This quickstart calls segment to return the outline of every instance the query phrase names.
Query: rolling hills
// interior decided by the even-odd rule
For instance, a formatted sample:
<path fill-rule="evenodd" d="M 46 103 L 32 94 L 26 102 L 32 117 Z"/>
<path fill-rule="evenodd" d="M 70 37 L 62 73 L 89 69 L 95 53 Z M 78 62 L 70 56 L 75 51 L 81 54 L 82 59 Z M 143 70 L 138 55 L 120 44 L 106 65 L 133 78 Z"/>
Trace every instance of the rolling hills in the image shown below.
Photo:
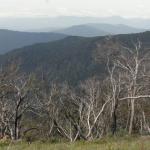
<path fill-rule="evenodd" d="M 55 32 L 64 34 L 69 35 L 76 36 L 91 37 L 98 36 L 102 36 L 110 34 L 110 33 L 104 30 L 99 29 L 101 28 L 95 28 L 93 25 L 93 27 L 89 25 L 85 25 L 87 24 L 83 25 L 72 26 L 68 28 L 63 29 L 54 31 Z"/>
<path fill-rule="evenodd" d="M 58 40 L 62 39 L 68 36 L 78 36 L 89 37 L 102 36 L 119 34 L 138 33 L 144 31 L 144 29 L 139 29 L 131 27 L 124 25 L 116 25 L 106 24 L 102 24 L 88 23 L 90 24 L 85 24 L 72 26 L 67 28 L 57 30 L 53 30 L 53 32 L 25 32 L 8 30 L 0 29 L 0 54 L 3 54 L 12 50 L 15 49 L 30 45 L 32 45 L 38 43 L 43 43 Z"/>
<path fill-rule="evenodd" d="M 131 34 L 119 35 L 88 38 L 80 37 L 68 37 L 61 40 L 40 44 L 37 44 L 14 50 L 4 55 L 1 55 L 0 60 L 0 64 L 4 66 L 14 63 L 19 65 L 19 71 L 27 73 L 36 73 L 40 75 L 45 75 L 52 81 L 56 80 L 62 82 L 67 81 L 73 84 L 75 84 L 80 81 L 88 78 L 92 76 L 97 75 L 101 77 L 107 72 L 106 68 L 107 58 L 108 56 L 113 57 L 118 57 L 121 53 L 121 45 L 128 47 L 133 47 L 133 43 L 140 39 L 142 43 L 143 50 L 150 50 L 150 32 L 143 32 L 145 33 Z"/>
<path fill-rule="evenodd" d="M 26 32 L 20 32 L 16 31 L 6 30 L 1 29 L 0 32 L 0 54 L 5 53 L 13 49 L 20 48 L 24 46 L 35 44 L 35 43 L 39 43 L 51 41 L 62 39 L 65 37 L 66 37 L 66 35 L 57 33 L 42 33 Z"/>
<path fill-rule="evenodd" d="M 12 17 L 14 18 L 8 17 L 0 17 L 0 28 L 3 29 L 17 30 L 22 31 L 26 31 L 47 32 L 51 32 L 54 28 L 57 29 L 69 27 L 71 26 L 84 24 L 95 23 L 102 24 L 100 23 L 111 24 L 122 24 L 137 28 L 145 29 L 149 29 L 150 27 L 150 19 L 146 18 L 127 18 L 119 16 L 98 17 L 92 17 L 84 16 L 86 17 L 78 16 L 60 16 L 56 17 L 39 17 L 41 18 L 35 17 Z"/>
<path fill-rule="evenodd" d="M 75 25 L 64 29 L 53 31 L 55 32 L 64 34 L 68 35 L 77 36 L 89 37 L 100 36 L 111 35 L 109 34 L 113 35 L 118 34 L 122 34 L 137 33 L 146 31 L 144 29 L 140 29 L 136 28 L 121 24 L 111 25 L 113 24 L 97 23 L 88 23 L 90 24 Z"/>

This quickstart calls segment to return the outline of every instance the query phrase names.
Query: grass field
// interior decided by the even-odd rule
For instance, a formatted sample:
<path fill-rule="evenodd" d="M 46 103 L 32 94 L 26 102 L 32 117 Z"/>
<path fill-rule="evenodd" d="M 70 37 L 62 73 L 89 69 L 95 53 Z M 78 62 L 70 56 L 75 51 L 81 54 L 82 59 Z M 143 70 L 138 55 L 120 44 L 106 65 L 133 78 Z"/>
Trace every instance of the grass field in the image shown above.
<path fill-rule="evenodd" d="M 23 142 L 15 143 L 17 144 L 12 143 L 8 145 L 3 143 L 1 143 L 0 148 L 0 150 L 150 150 L 150 138 L 148 137 L 141 137 L 139 138 L 118 138 L 120 139 L 116 138 L 111 139 L 106 138 L 98 141 L 92 142 L 85 142 L 67 143 L 45 143 L 37 142 L 30 144 Z"/>

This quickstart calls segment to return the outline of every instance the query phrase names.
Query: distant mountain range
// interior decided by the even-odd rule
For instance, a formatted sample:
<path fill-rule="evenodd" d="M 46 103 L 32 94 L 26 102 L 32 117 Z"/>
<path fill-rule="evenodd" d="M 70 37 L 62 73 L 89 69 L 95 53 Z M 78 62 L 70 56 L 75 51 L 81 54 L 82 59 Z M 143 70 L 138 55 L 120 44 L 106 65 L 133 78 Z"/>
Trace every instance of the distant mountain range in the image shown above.
<path fill-rule="evenodd" d="M 97 36 L 102 36 L 107 35 L 110 33 L 104 30 L 102 30 L 99 28 L 100 29 L 91 26 L 89 25 L 76 25 L 78 26 L 74 26 L 67 28 L 63 29 L 54 31 L 55 32 L 64 34 L 68 35 L 77 36 L 79 36 L 89 37 L 94 36 L 92 37 Z"/>
<path fill-rule="evenodd" d="M 104 24 L 100 24 L 88 23 L 90 24 L 86 24 L 73 26 L 67 28 L 56 30 L 53 29 L 53 32 L 23 32 L 7 30 L 0 30 L 0 54 L 2 54 L 10 51 L 14 49 L 23 47 L 24 46 L 31 45 L 36 43 L 40 43 L 53 41 L 62 39 L 66 37 L 67 36 L 81 36 L 86 37 L 103 36 L 117 34 L 137 33 L 145 31 L 144 29 L 139 29 L 131 27 L 124 25 L 118 25 Z"/>
<path fill-rule="evenodd" d="M 84 24 L 95 23 L 102 24 L 100 23 L 111 24 L 122 24 L 130 26 L 136 28 L 146 29 L 150 29 L 150 19 L 138 18 L 126 18 L 118 16 L 102 17 L 88 17 L 70 16 L 61 16 L 57 17 L 50 17 L 24 18 L 15 18 L 10 17 L 4 18 L 0 18 L 0 28 L 2 29 L 6 29 L 24 31 L 34 31 L 39 32 L 46 31 L 50 32 L 54 30 L 55 29 L 66 28 L 71 26 Z"/>
<path fill-rule="evenodd" d="M 57 40 L 62 39 L 67 36 L 66 35 L 57 33 L 38 33 L 26 32 L 22 32 L 6 30 L 0 30 L 0 54 L 5 53 L 9 51 L 14 49 L 23 47 L 24 46 L 31 45 L 37 43 L 47 42 Z"/>
<path fill-rule="evenodd" d="M 145 33 L 130 34 L 118 35 L 88 38 L 84 37 L 68 37 L 61 40 L 40 44 L 37 44 L 14 50 L 4 55 L 0 55 L 0 65 L 6 66 L 11 64 L 15 63 L 19 64 L 19 71 L 21 72 L 30 73 L 34 72 L 40 75 L 44 75 L 48 76 L 49 80 L 52 81 L 56 80 L 60 82 L 68 81 L 69 83 L 74 84 L 82 80 L 84 80 L 94 75 L 101 77 L 107 73 L 106 68 L 107 58 L 109 55 L 110 59 L 113 57 L 119 57 L 122 51 L 120 47 L 122 45 L 128 47 L 132 47 L 134 42 L 137 42 L 139 39 L 142 43 L 142 51 L 147 50 L 145 51 L 150 51 L 150 32 L 143 32 Z"/>
<path fill-rule="evenodd" d="M 88 24 L 72 26 L 68 28 L 63 29 L 54 31 L 55 32 L 65 34 L 67 35 L 80 36 L 90 37 L 99 36 L 118 34 L 122 34 L 135 33 L 143 32 L 146 30 L 142 29 L 135 28 L 125 25 L 119 24 L 119 25 L 103 24 L 97 24 L 92 23 Z"/>

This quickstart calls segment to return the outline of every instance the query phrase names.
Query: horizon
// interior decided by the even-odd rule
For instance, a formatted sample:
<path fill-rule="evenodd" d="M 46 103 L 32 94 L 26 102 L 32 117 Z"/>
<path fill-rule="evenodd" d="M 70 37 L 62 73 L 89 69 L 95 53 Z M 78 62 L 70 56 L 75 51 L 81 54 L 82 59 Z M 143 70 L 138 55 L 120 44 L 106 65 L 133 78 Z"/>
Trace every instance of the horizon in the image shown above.
<path fill-rule="evenodd" d="M 33 16 L 27 17 L 21 17 L 17 16 L 9 17 L 0 17 L 0 29 L 5 29 L 19 31 L 33 31 L 33 28 L 35 32 L 37 30 L 47 28 L 51 29 L 56 28 L 56 29 L 60 28 L 64 28 L 77 25 L 82 25 L 92 23 L 101 24 L 124 25 L 136 28 L 143 29 L 150 29 L 150 18 L 129 17 L 117 16 L 96 17 L 88 16 L 79 16 L 65 15 L 67 16 L 59 15 L 61 16 L 45 17 L 46 16 L 42 17 L 43 16 L 37 17 Z"/>

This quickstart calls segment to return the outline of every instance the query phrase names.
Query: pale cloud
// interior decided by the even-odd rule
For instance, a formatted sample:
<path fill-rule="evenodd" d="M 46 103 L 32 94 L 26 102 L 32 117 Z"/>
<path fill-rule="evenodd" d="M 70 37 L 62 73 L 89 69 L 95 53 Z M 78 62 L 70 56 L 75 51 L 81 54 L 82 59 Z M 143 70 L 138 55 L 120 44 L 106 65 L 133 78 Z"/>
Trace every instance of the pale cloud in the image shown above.
<path fill-rule="evenodd" d="M 17 17 L 24 16 L 32 17 L 35 16 L 47 16 L 70 15 L 91 16 L 103 16 L 118 15 L 130 17 L 150 17 L 150 10 L 149 8 L 150 4 L 150 0 L 0 0 L 0 16 L 19 16 Z"/>

